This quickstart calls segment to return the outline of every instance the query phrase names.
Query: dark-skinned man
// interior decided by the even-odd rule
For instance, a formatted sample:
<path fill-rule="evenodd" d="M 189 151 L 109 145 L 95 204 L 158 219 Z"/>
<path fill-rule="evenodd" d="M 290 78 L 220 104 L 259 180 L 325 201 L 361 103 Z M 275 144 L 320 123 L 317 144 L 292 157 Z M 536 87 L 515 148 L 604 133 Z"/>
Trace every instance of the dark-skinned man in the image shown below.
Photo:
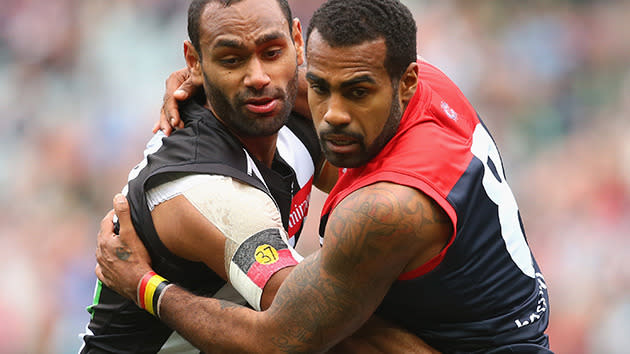
<path fill-rule="evenodd" d="M 184 53 L 194 83 L 204 89 L 181 106 L 184 125 L 168 138 L 160 132 L 153 137 L 147 146 L 144 158 L 131 172 L 124 193 L 129 197 L 133 222 L 149 252 L 155 270 L 197 295 L 233 300 L 260 309 L 268 306 L 284 276 L 302 257 L 292 249 L 300 234 L 312 183 L 326 190 L 330 184 L 322 172 L 322 154 L 310 119 L 290 113 L 297 93 L 298 67 L 303 61 L 303 43 L 299 21 L 293 20 L 286 0 L 242 1 L 196 1 L 191 2 L 189 13 L 189 41 L 185 42 Z M 92 315 L 81 352 L 151 353 L 156 352 L 199 352 L 159 320 L 159 302 L 151 302 L 151 296 L 166 290 L 152 279 L 143 289 L 140 307 L 98 282 L 93 303 L 89 310 Z M 343 347 L 359 350 L 380 337 L 376 343 L 387 342 L 391 351 L 412 350 L 412 343 L 423 345 L 416 337 L 385 322 L 374 320 L 374 324 L 363 332 Z M 252 236 L 252 240 L 264 240 L 266 247 L 260 248 L 259 257 L 266 263 L 245 274 L 230 260 L 240 256 L 236 249 L 252 244 L 244 241 Z M 250 279 L 247 289 L 238 294 L 227 281 L 239 278 Z"/>
<path fill-rule="evenodd" d="M 439 351 L 491 353 L 548 353 L 548 289 L 527 243 L 514 196 L 508 186 L 496 146 L 474 109 L 455 85 L 434 66 L 415 57 L 416 28 L 410 11 L 396 0 L 330 0 L 314 13 L 307 32 L 308 102 L 328 162 L 341 168 L 339 179 L 324 205 L 320 229 L 322 248 L 293 268 L 282 284 L 270 308 L 260 312 L 193 295 L 179 287 L 171 286 L 160 297 L 160 318 L 204 351 L 303 352 L 325 351 L 354 332 L 375 313 L 411 331 Z M 122 217 L 126 215 L 126 203 L 122 199 L 114 206 L 121 219 L 121 237 L 115 237 L 107 219 L 102 225 L 97 250 L 97 276 L 129 299 L 137 298 L 136 290 L 151 269 L 144 248 Z M 124 249 L 128 258 L 122 260 L 114 254 L 116 248 Z M 256 262 L 253 254 L 243 267 Z"/>

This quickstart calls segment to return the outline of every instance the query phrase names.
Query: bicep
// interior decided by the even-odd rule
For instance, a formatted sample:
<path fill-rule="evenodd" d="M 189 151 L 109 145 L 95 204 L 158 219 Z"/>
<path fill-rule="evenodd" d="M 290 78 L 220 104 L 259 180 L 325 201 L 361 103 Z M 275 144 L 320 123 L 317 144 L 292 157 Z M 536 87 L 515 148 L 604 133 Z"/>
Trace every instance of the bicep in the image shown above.
<path fill-rule="evenodd" d="M 419 249 L 423 247 L 417 238 L 418 226 L 422 217 L 414 205 L 421 195 L 415 189 L 388 183 L 378 183 L 360 189 L 349 195 L 332 210 L 326 226 L 322 251 L 323 269 L 340 277 L 341 281 L 355 288 L 356 295 L 369 302 L 370 308 L 375 309 L 382 299 L 391 285 L 403 271 L 408 263 L 413 259 Z"/>

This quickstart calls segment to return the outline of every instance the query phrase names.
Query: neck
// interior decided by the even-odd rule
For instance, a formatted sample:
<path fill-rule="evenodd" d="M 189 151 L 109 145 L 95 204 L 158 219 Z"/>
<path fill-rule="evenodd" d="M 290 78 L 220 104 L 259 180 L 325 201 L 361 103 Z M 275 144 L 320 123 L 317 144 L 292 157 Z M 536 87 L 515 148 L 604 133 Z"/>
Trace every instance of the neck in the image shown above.
<path fill-rule="evenodd" d="M 207 101 L 205 107 L 212 111 L 213 116 L 226 126 L 232 133 L 246 148 L 252 155 L 268 167 L 271 167 L 276 148 L 276 144 L 278 133 L 269 136 L 247 137 L 241 136 L 228 127 L 214 110 L 212 106 Z"/>
<path fill-rule="evenodd" d="M 251 154 L 268 167 L 272 167 L 271 166 L 275 153 L 276 149 L 277 133 L 270 136 L 258 137 L 246 137 L 238 136 L 238 138 L 243 144 Z"/>

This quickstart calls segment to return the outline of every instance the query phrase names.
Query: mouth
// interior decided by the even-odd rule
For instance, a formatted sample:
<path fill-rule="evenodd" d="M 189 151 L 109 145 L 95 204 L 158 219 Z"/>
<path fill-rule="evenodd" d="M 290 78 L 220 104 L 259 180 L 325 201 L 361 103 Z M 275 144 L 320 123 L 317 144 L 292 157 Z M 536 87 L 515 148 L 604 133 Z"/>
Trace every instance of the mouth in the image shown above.
<path fill-rule="evenodd" d="M 350 137 L 346 136 L 336 135 L 332 135 L 325 138 L 324 142 L 326 149 L 332 152 L 340 154 L 344 154 L 353 152 L 357 150 L 360 146 L 359 141 L 355 138 Z"/>
<path fill-rule="evenodd" d="M 245 106 L 247 110 L 253 113 L 258 114 L 269 114 L 275 111 L 275 110 L 279 104 L 279 99 L 270 97 L 262 97 L 260 98 L 250 99 L 245 102 Z"/>
<path fill-rule="evenodd" d="M 345 146 L 350 145 L 355 143 L 357 142 L 353 139 L 345 138 L 331 138 L 327 139 L 327 141 L 334 145 Z"/>

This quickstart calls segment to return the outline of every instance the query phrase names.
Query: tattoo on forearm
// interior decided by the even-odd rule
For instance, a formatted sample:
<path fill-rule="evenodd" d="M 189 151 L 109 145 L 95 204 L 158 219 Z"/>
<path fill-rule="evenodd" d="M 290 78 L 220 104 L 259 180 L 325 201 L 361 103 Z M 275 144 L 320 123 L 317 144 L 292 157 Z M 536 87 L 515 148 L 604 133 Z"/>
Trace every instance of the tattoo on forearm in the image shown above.
<path fill-rule="evenodd" d="M 131 254 L 128 250 L 123 247 L 117 247 L 115 251 L 117 258 L 124 261 L 128 260 Z"/>
<path fill-rule="evenodd" d="M 339 305 L 332 307 L 332 303 L 345 303 L 341 294 L 333 300 L 327 297 L 330 288 L 334 288 L 335 279 L 324 277 L 320 269 L 320 255 L 318 252 L 315 256 L 306 258 L 303 262 L 306 266 L 293 270 L 290 276 L 292 281 L 283 283 L 283 290 L 277 293 L 275 301 L 281 305 L 274 308 L 279 310 L 270 314 L 278 323 L 282 323 L 285 330 L 270 338 L 270 342 L 281 352 L 300 353 L 308 352 L 306 344 L 320 341 L 323 334 L 319 324 L 331 317 L 339 314 Z M 321 289 L 318 285 L 327 289 Z M 294 314 L 300 314 L 297 318 Z"/>

